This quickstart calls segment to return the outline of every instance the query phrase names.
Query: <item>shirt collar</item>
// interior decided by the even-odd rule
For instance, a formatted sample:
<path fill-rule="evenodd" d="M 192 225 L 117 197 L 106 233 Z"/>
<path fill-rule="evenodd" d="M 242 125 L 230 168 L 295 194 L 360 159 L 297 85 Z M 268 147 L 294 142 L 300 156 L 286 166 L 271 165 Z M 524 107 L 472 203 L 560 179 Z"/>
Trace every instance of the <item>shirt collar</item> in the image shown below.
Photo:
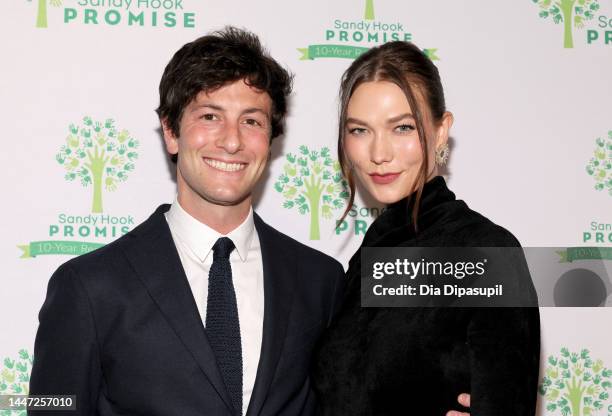
<path fill-rule="evenodd" d="M 193 217 L 183 209 L 176 198 L 165 216 L 172 231 L 197 257 L 201 262 L 205 261 L 217 239 L 225 235 L 220 233 Z M 252 206 L 246 218 L 240 225 L 225 236 L 231 239 L 240 258 L 244 262 L 247 260 L 248 252 L 252 242 L 255 230 Z"/>

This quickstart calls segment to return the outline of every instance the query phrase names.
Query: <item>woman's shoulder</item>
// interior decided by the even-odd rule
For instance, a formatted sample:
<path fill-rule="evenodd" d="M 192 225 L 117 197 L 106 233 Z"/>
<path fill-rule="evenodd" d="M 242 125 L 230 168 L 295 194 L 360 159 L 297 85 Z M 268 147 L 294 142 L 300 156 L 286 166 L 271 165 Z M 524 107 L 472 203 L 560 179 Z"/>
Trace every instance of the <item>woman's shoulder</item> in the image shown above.
<path fill-rule="evenodd" d="M 499 247 L 497 246 L 519 247 L 520 243 L 516 237 L 506 228 L 494 222 L 482 214 L 473 210 L 462 200 L 456 200 L 451 202 L 444 208 L 448 213 L 445 221 L 433 226 L 427 234 L 446 240 L 447 243 L 453 243 L 460 246 Z"/>

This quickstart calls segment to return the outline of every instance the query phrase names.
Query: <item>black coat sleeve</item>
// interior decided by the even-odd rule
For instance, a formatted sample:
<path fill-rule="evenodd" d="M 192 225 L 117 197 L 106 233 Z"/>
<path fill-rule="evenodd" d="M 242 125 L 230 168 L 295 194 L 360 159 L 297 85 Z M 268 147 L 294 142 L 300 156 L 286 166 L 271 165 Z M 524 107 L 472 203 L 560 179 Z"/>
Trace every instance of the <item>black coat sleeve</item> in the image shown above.
<path fill-rule="evenodd" d="M 35 341 L 33 366 L 30 383 L 30 395 L 47 395 L 51 394 L 76 395 L 76 411 L 42 411 L 38 412 L 32 411 L 27 414 L 61 415 L 94 415 L 102 377 L 101 366 L 94 318 L 88 296 L 82 283 L 73 269 L 65 264 L 56 271 L 49 281 L 46 298 L 39 314 L 39 326 Z"/>
<path fill-rule="evenodd" d="M 470 412 L 472 416 L 499 415 L 534 416 L 536 412 L 536 401 L 540 351 L 540 323 L 537 296 L 523 252 L 517 240 L 509 232 L 504 245 L 489 253 L 498 265 L 492 272 L 500 277 L 505 291 L 510 293 L 510 301 L 505 303 L 513 307 L 473 308 L 467 331 L 471 380 L 471 407 Z"/>
<path fill-rule="evenodd" d="M 346 283 L 346 279 L 344 269 L 340 263 L 336 262 L 334 265 L 334 287 L 332 297 L 331 308 L 331 312 L 327 324 L 328 327 L 333 320 L 333 319 L 338 313 L 342 305 L 344 298 Z"/>
<path fill-rule="evenodd" d="M 529 307 L 517 308 L 495 308 L 475 309 L 468 327 L 468 339 L 471 382 L 471 405 L 470 412 L 472 416 L 498 415 L 531 416 L 535 415 L 540 348 L 540 328 L 539 311 L 537 307 Z"/>

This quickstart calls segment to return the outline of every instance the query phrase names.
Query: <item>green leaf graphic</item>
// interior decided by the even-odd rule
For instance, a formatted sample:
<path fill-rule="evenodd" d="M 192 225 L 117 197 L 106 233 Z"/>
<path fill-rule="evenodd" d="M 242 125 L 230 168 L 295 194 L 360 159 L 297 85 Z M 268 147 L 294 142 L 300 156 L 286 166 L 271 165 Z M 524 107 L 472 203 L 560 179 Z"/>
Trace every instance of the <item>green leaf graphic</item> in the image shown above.
<path fill-rule="evenodd" d="M 27 394 L 29 386 L 32 357 L 26 349 L 21 349 L 18 353 L 18 357 L 13 359 L 8 357 L 3 360 L 3 367 L 0 372 L 0 394 Z"/>
<path fill-rule="evenodd" d="M 48 24 L 47 13 L 47 1 L 52 5 L 50 6 L 56 7 L 60 6 L 62 2 L 61 0 L 37 0 L 37 4 L 36 27 L 39 28 L 47 28 Z"/>
<path fill-rule="evenodd" d="M 90 116 L 85 116 L 81 127 L 71 123 L 68 128 L 69 133 L 66 139 L 66 144 L 61 147 L 59 152 L 55 157 L 56 161 L 67 171 L 64 177 L 67 181 L 74 181 L 78 176 L 83 187 L 93 186 L 92 207 L 92 213 L 103 213 L 103 189 L 111 192 L 117 189 L 118 184 L 125 181 L 130 173 L 136 168 L 134 162 L 138 157 L 137 149 L 140 143 L 131 136 L 127 130 L 116 131 L 113 119 L 107 119 L 103 122 L 95 121 Z"/>
<path fill-rule="evenodd" d="M 285 158 L 287 162 L 283 167 L 283 173 L 278 176 L 274 189 L 285 197 L 283 207 L 289 209 L 296 208 L 301 215 L 310 214 L 310 230 L 309 239 L 314 240 L 320 240 L 320 216 L 329 221 L 333 216 L 333 211 L 342 208 L 349 196 L 348 187 L 341 174 L 339 164 L 330 157 L 330 150 L 327 146 L 320 149 L 311 149 L 305 145 L 301 145 L 298 149 L 299 157 L 289 152 Z"/>
<path fill-rule="evenodd" d="M 595 141 L 595 149 L 592 157 L 589 161 L 585 168 L 587 174 L 595 180 L 594 188 L 598 191 L 607 190 L 609 195 L 612 196 L 612 131 L 610 131 L 607 138 L 597 138 Z"/>
<path fill-rule="evenodd" d="M 601 381 L 610 376 L 605 369 L 601 360 L 594 360 L 590 358 L 590 352 L 586 349 L 582 349 L 579 353 L 570 351 L 566 348 L 561 348 L 561 355 L 570 360 L 559 360 L 553 356 L 548 356 L 547 365 L 544 371 L 544 376 L 538 390 L 540 395 L 544 396 L 547 402 L 546 409 L 550 412 L 558 411 L 563 415 L 579 416 L 592 414 L 593 410 L 601 409 L 603 402 L 609 398 L 609 392 L 605 391 L 612 386 Z M 560 374 L 562 378 L 558 380 Z M 556 380 L 554 384 L 551 380 Z"/>
<path fill-rule="evenodd" d="M 537 3 L 540 9 L 539 16 L 544 19 L 551 18 L 555 24 L 564 23 L 564 48 L 573 48 L 573 28 L 577 28 L 582 29 L 586 20 L 592 20 L 595 16 L 594 12 L 599 10 L 598 0 L 558 0 L 553 2 L 552 0 L 533 0 L 534 3 Z"/>

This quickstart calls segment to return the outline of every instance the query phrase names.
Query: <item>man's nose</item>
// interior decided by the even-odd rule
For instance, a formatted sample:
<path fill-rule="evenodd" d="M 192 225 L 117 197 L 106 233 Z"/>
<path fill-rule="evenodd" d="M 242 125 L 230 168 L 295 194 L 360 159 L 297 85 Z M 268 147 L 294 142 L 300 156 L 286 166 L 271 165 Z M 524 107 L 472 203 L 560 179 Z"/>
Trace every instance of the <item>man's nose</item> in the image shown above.
<path fill-rule="evenodd" d="M 242 141 L 239 123 L 232 121 L 227 122 L 224 130 L 221 136 L 217 142 L 217 146 L 221 147 L 228 153 L 233 154 L 242 149 Z"/>

